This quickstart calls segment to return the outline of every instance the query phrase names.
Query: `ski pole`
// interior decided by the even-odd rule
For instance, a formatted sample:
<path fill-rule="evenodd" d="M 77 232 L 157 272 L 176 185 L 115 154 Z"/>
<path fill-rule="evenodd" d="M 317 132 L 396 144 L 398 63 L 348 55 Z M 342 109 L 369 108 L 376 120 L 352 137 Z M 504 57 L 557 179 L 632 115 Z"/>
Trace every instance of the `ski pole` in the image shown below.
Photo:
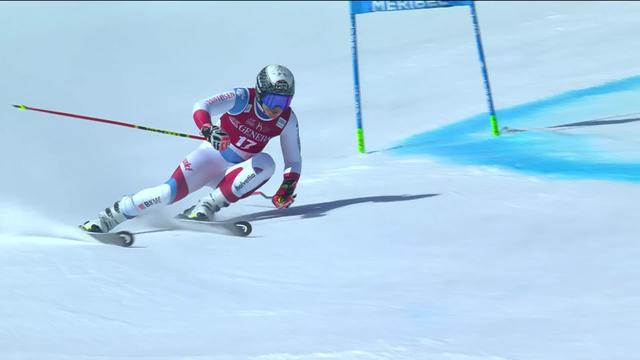
<path fill-rule="evenodd" d="M 251 196 L 258 195 L 266 199 L 271 199 L 274 197 L 272 196 L 267 195 L 261 191 L 254 191 L 254 192 L 249 195 Z M 292 197 L 295 199 L 297 196 L 297 194 L 293 194 Z M 275 197 L 275 194 L 274 195 Z"/>
<path fill-rule="evenodd" d="M 159 129 L 151 128 L 144 126 L 122 122 L 118 121 L 87 116 L 69 113 L 50 110 L 35 108 L 21 104 L 19 105 L 11 105 L 20 110 L 28 110 L 63 116 L 87 120 L 122 126 L 143 130 L 161 133 L 163 134 L 177 136 L 200 140 L 206 140 L 205 137 L 188 134 Z"/>
<path fill-rule="evenodd" d="M 271 199 L 272 197 L 267 195 L 261 191 L 256 191 L 251 194 L 252 196 L 255 195 L 259 195 L 266 199 Z"/>

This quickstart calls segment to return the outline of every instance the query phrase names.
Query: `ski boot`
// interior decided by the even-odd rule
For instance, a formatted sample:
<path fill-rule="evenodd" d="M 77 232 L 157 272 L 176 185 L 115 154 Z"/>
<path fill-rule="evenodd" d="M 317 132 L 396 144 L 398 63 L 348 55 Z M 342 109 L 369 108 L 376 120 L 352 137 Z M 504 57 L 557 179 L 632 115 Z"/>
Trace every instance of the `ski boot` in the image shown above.
<path fill-rule="evenodd" d="M 220 190 L 216 190 L 203 198 L 202 198 L 193 206 L 183 211 L 180 218 L 201 221 L 212 221 L 215 213 L 221 210 L 221 208 L 229 206 L 229 202 L 225 199 Z"/>
<path fill-rule="evenodd" d="M 98 214 L 98 218 L 86 221 L 85 223 L 78 226 L 82 229 L 88 232 L 101 233 L 107 233 L 119 224 L 129 219 L 121 211 L 120 207 L 122 200 L 121 201 L 115 202 L 113 206 L 102 211 Z"/>

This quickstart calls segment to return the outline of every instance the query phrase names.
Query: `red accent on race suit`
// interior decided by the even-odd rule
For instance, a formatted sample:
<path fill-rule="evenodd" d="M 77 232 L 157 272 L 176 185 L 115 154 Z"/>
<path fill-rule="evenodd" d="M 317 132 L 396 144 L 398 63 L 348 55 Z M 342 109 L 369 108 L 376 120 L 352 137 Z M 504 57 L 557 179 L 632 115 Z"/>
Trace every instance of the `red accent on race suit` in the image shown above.
<path fill-rule="evenodd" d="M 194 121 L 196 124 L 198 129 L 202 129 L 203 126 L 207 124 L 212 126 L 211 120 L 211 116 L 208 111 L 202 109 L 196 110 L 193 115 Z"/>
<path fill-rule="evenodd" d="M 242 199 L 246 198 L 250 196 L 254 193 L 254 191 L 258 189 L 266 183 L 269 179 L 267 179 L 261 183 L 256 187 L 250 191 L 249 191 L 244 195 L 239 198 Z"/>
<path fill-rule="evenodd" d="M 285 173 L 283 176 L 283 181 L 291 180 L 296 181 L 298 181 L 300 178 L 300 174 L 293 172 L 288 172 L 290 173 Z"/>
<path fill-rule="evenodd" d="M 185 179 L 183 172 L 180 166 L 178 166 L 173 173 L 171 177 L 175 180 L 176 184 L 176 196 L 172 203 L 176 202 L 187 196 L 189 193 L 188 186 Z"/>
<path fill-rule="evenodd" d="M 192 167 L 191 166 L 192 164 L 186 159 L 184 159 L 182 163 L 186 171 L 192 171 Z"/>
<path fill-rule="evenodd" d="M 218 186 L 227 201 L 231 203 L 238 201 L 240 198 L 235 195 L 232 190 L 233 183 L 238 174 L 242 171 L 241 166 L 226 175 L 225 176 Z"/>
<path fill-rule="evenodd" d="M 218 186 L 224 196 L 226 200 L 232 203 L 244 198 L 251 196 L 254 192 L 256 190 L 266 183 L 270 179 L 267 179 L 254 188 L 249 190 L 245 195 L 239 197 L 234 194 L 232 190 L 233 184 L 235 180 L 238 175 L 242 170 L 242 168 L 237 168 L 225 176 Z"/>
<path fill-rule="evenodd" d="M 240 114 L 236 115 L 224 114 L 220 117 L 221 127 L 229 136 L 232 145 L 246 152 L 253 153 L 258 153 L 262 151 L 272 137 L 279 136 L 288 122 L 291 115 L 291 108 L 288 106 L 278 118 L 265 121 L 260 118 L 256 113 L 255 102 L 256 93 L 254 88 L 248 88 L 249 94 L 249 99 L 248 104 Z"/>

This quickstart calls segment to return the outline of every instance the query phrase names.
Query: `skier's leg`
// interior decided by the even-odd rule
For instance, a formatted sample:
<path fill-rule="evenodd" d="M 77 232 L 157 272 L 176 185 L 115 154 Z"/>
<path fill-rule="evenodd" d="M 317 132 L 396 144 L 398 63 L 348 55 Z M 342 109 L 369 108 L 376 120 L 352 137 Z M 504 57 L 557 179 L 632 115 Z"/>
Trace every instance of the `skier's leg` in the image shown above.
<path fill-rule="evenodd" d="M 96 232 L 108 232 L 120 223 L 138 216 L 152 209 L 168 205 L 180 200 L 192 192 L 198 190 L 211 181 L 220 181 L 223 177 L 226 170 L 233 165 L 222 158 L 219 152 L 214 150 L 209 143 L 204 143 L 188 155 L 177 167 L 170 178 L 163 184 L 142 190 L 130 196 L 126 196 L 112 206 L 99 213 L 98 218 L 85 222 L 81 227 L 87 231 Z"/>
<path fill-rule="evenodd" d="M 230 168 L 226 172 L 224 177 L 217 187 L 228 202 L 233 203 L 252 194 L 256 190 L 266 183 L 273 175 L 275 170 L 275 162 L 269 154 L 263 152 L 258 154 L 246 161 Z"/>
<path fill-rule="evenodd" d="M 224 207 L 250 195 L 270 179 L 274 172 L 275 168 L 275 162 L 267 153 L 258 153 L 250 159 L 229 168 L 226 172 L 222 180 L 217 182 L 211 181 L 207 185 L 216 189 L 198 201 L 196 205 L 186 210 L 183 214 L 187 218 L 199 220 L 210 220 L 213 214 L 217 212 Z"/>

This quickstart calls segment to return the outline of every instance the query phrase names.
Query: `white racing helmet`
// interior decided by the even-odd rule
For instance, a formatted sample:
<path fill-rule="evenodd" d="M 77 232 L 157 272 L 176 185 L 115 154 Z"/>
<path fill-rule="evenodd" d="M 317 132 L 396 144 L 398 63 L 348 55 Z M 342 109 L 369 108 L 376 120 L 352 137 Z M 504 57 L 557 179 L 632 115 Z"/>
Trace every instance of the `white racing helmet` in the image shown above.
<path fill-rule="evenodd" d="M 256 80 L 256 88 L 257 100 L 260 105 L 269 107 L 271 109 L 278 107 L 283 110 L 290 105 L 293 96 L 295 92 L 295 81 L 292 72 L 284 66 L 273 64 L 265 67 L 258 73 Z"/>

